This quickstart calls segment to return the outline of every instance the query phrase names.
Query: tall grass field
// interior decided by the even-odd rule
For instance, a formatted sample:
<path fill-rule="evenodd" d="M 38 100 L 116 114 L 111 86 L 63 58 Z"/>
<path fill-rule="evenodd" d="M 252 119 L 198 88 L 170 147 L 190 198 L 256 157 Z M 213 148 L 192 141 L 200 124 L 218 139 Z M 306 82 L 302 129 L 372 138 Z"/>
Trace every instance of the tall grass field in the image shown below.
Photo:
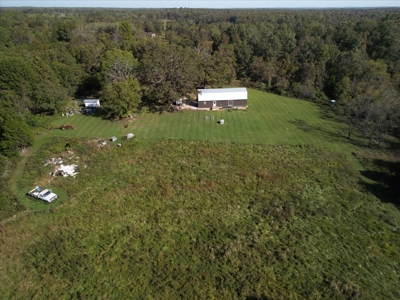
<path fill-rule="evenodd" d="M 0 296 L 5 299 L 342 299 L 400 299 L 400 212 L 395 205 L 382 201 L 366 190 L 351 154 L 365 143 L 359 137 L 351 144 L 345 137 L 345 125 L 325 116 L 330 114 L 311 103 L 250 90 L 248 111 L 187 111 L 169 114 L 140 114 L 133 120 L 113 122 L 82 115 L 60 118 L 55 125 L 74 124 L 75 130 L 54 130 L 38 138 L 36 146 L 26 158 L 16 187 L 27 211 L 0 222 Z M 74 178 L 50 177 L 51 166 L 44 166 L 43 162 L 51 156 L 79 164 L 79 174 Z M 47 205 L 22 194 L 36 184 L 49 186 L 61 196 L 56 203 Z M 137 138 L 122 142 L 122 148 L 111 142 L 100 148 L 98 138 L 121 137 L 131 131 Z M 226 120 L 224 125 L 216 123 L 220 119 Z"/>

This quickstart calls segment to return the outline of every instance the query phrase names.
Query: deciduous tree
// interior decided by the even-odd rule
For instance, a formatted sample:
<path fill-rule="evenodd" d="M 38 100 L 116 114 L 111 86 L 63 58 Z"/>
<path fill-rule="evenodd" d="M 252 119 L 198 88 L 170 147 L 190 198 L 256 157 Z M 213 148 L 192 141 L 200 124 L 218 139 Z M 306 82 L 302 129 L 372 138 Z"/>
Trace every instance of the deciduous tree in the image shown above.
<path fill-rule="evenodd" d="M 103 76 L 105 82 L 108 83 L 115 81 L 122 81 L 127 80 L 131 76 L 135 76 L 137 71 L 138 65 L 139 64 L 137 59 L 133 57 L 133 55 L 131 52 L 118 49 L 114 49 L 106 52 L 104 56 L 101 60 L 101 72 Z"/>
<path fill-rule="evenodd" d="M 142 70 L 140 76 L 142 82 L 147 88 L 147 96 L 157 105 L 165 106 L 180 98 L 184 97 L 193 92 L 195 87 L 199 84 L 200 80 L 199 59 L 194 49 L 185 48 L 174 45 L 168 45 L 157 43 L 148 52 L 144 54 L 142 62 Z"/>
<path fill-rule="evenodd" d="M 121 118 L 131 113 L 137 112 L 141 101 L 141 96 L 140 87 L 138 81 L 131 76 L 124 80 L 118 80 L 108 83 L 105 87 L 102 94 L 102 106 L 105 112 L 107 117 L 114 118 Z"/>
<path fill-rule="evenodd" d="M 21 150 L 27 147 L 32 145 L 33 141 L 33 135 L 30 129 L 23 119 L 19 116 L 10 110 L 6 110 L 3 114 L 0 119 L 0 149 L 3 154 L 7 156 L 14 156 L 18 154 Z"/>

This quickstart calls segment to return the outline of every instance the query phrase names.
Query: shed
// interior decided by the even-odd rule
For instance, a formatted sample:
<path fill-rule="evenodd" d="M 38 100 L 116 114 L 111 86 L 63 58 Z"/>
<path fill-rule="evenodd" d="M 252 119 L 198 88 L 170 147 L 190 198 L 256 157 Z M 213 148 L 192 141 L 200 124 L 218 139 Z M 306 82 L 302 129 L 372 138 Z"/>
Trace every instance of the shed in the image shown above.
<path fill-rule="evenodd" d="M 224 108 L 245 107 L 247 106 L 248 94 L 247 89 L 243 87 L 239 88 L 232 88 L 210 89 L 199 89 L 197 99 L 199 108 L 211 108 L 209 109 L 218 108 Z"/>
<path fill-rule="evenodd" d="M 84 99 L 83 102 L 86 108 L 95 108 L 100 107 L 100 100 L 98 99 Z"/>
<path fill-rule="evenodd" d="M 133 133 L 129 133 L 125 135 L 126 140 L 127 139 L 130 139 L 134 137 L 134 134 Z"/>
<path fill-rule="evenodd" d="M 113 142 L 114 142 L 118 139 L 114 136 L 109 139 Z"/>

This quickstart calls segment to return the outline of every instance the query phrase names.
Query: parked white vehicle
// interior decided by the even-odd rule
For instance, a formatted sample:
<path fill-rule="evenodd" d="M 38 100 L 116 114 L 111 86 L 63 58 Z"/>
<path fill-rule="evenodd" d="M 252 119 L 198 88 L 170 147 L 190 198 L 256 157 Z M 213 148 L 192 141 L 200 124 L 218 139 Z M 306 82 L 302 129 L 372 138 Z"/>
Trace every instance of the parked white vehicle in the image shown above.
<path fill-rule="evenodd" d="M 43 189 L 38 186 L 28 192 L 28 195 L 45 201 L 49 203 L 50 203 L 57 199 L 58 198 L 57 194 L 53 193 L 51 190 L 47 189 Z"/>

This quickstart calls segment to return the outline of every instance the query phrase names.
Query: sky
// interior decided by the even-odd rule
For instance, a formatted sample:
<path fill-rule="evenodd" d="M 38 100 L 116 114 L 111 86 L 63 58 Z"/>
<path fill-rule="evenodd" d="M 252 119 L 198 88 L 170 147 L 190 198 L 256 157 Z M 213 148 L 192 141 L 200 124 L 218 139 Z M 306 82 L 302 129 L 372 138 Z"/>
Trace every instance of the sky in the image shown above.
<path fill-rule="evenodd" d="M 400 0 L 239 0 L 188 0 L 184 1 L 180 0 L 145 0 L 141 1 L 137 0 L 0 0 L 0 7 L 19 7 L 23 6 L 44 7 L 104 7 L 127 8 L 172 8 L 176 7 L 199 8 L 329 8 L 334 7 L 338 8 L 343 7 L 400 7 Z"/>

